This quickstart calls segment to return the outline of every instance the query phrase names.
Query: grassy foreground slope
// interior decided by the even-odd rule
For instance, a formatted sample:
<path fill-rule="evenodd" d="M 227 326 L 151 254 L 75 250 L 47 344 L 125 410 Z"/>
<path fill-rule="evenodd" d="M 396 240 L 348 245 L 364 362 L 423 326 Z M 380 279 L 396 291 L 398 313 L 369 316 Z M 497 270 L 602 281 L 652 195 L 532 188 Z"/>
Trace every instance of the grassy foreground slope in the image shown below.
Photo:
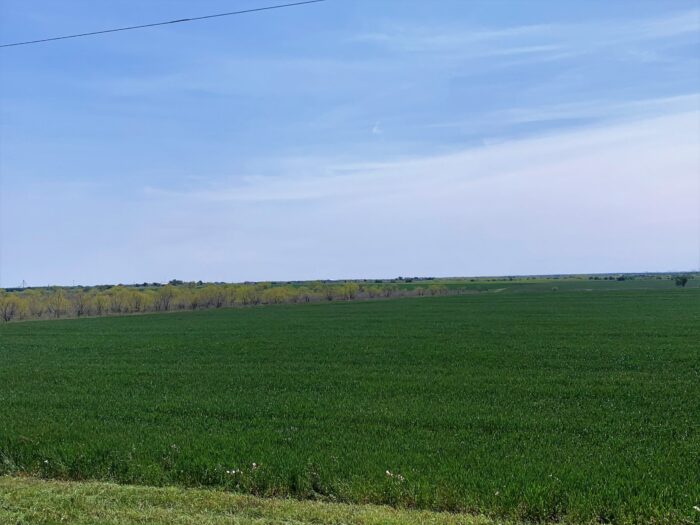
<path fill-rule="evenodd" d="M 636 289 L 626 286 L 617 290 L 500 293 L 387 301 L 299 305 L 161 315 L 9 324 L 0 328 L 0 473 L 78 480 L 95 479 L 150 485 L 210 486 L 263 496 L 283 496 L 461 511 L 517 519 L 628 523 L 695 523 L 700 496 L 700 290 Z"/>
<path fill-rule="evenodd" d="M 400 510 L 382 506 L 335 504 L 287 499 L 266 499 L 209 490 L 126 486 L 104 483 L 57 482 L 33 479 L 0 477 L 0 523 L 16 525 L 55 525 L 69 523 L 73 525 L 133 525 L 147 523 L 151 525 L 303 525 L 311 524 L 346 525 L 495 525 L 494 521 L 481 517 L 424 511 Z"/>

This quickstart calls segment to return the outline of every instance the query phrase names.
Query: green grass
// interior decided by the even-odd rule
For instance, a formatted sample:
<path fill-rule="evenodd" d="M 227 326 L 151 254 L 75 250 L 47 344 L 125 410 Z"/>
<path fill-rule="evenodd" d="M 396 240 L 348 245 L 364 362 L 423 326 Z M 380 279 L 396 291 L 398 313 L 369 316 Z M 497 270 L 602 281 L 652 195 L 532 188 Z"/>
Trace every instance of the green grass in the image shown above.
<path fill-rule="evenodd" d="M 209 490 L 124 486 L 105 483 L 87 483 L 43 481 L 35 479 L 0 477 L 0 522 L 15 525 L 56 525 L 69 523 L 73 525 L 175 525 L 357 525 L 497 525 L 494 521 L 483 517 L 423 511 L 408 511 L 379 506 L 338 504 L 282 499 L 265 499 Z"/>
<path fill-rule="evenodd" d="M 17 323 L 0 326 L 0 473 L 78 480 L 95 479 L 149 485 L 207 486 L 262 496 L 281 496 L 459 511 L 523 520 L 632 523 L 697 523 L 700 497 L 700 289 L 644 288 L 644 282 L 590 292 L 547 288 L 435 298 L 283 306 L 113 318 Z"/>

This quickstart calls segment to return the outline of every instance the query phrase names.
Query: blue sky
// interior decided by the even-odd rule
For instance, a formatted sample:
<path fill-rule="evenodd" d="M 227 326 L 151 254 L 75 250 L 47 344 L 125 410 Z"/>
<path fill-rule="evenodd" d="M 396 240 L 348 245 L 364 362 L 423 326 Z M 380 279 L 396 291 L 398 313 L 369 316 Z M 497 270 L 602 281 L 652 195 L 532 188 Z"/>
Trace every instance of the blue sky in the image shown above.
<path fill-rule="evenodd" d="M 529 1 L 329 0 L 322 4 L 159 28 L 0 50 L 0 286 L 131 282 L 202 279 L 222 281 L 392 277 L 399 275 L 481 275 L 690 270 L 700 266 L 700 9 L 696 1 Z M 7 42 L 271 5 L 275 0 L 25 1 L 5 0 L 0 5 L 0 36 Z"/>

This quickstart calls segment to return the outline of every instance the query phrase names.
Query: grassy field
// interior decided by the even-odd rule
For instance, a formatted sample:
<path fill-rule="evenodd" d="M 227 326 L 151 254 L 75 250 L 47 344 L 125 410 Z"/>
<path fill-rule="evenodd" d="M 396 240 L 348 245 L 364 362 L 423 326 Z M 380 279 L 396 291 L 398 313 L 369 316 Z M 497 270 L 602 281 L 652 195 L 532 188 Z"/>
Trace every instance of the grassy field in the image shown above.
<path fill-rule="evenodd" d="M 288 496 L 336 502 L 369 503 L 466 512 L 516 520 L 633 523 L 698 523 L 700 495 L 700 289 L 675 289 L 670 281 L 634 282 L 503 285 L 503 291 L 447 297 L 281 306 L 111 318 L 11 323 L 0 327 L 0 474 L 23 473 L 45 478 L 116 481 L 120 483 L 214 487 L 261 496 Z"/>
<path fill-rule="evenodd" d="M 129 486 L 91 482 L 60 482 L 23 478 L 0 477 L 0 523 L 16 525 L 56 525 L 68 523 L 72 525 L 175 525 L 392 525 L 499 525 L 494 521 L 482 516 L 396 509 L 384 506 L 356 505 L 255 497 L 210 490 Z"/>

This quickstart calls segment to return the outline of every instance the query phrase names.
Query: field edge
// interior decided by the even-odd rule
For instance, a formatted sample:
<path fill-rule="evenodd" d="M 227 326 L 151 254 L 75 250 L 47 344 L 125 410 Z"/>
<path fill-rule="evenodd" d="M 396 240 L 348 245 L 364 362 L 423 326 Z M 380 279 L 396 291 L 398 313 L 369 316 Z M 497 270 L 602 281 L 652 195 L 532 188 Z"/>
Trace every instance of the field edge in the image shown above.
<path fill-rule="evenodd" d="M 50 524 L 69 523 L 80 525 L 95 524 L 127 525 L 147 523 L 151 524 L 252 525 L 270 524 L 303 525 L 311 524 L 380 525 L 518 525 L 514 522 L 493 520 L 484 516 L 400 509 L 377 505 L 333 503 L 287 499 L 269 499 L 216 490 L 172 487 L 149 487 L 89 481 L 85 482 L 46 480 L 30 477 L 0 476 L 0 523 L 24 524 Z"/>

